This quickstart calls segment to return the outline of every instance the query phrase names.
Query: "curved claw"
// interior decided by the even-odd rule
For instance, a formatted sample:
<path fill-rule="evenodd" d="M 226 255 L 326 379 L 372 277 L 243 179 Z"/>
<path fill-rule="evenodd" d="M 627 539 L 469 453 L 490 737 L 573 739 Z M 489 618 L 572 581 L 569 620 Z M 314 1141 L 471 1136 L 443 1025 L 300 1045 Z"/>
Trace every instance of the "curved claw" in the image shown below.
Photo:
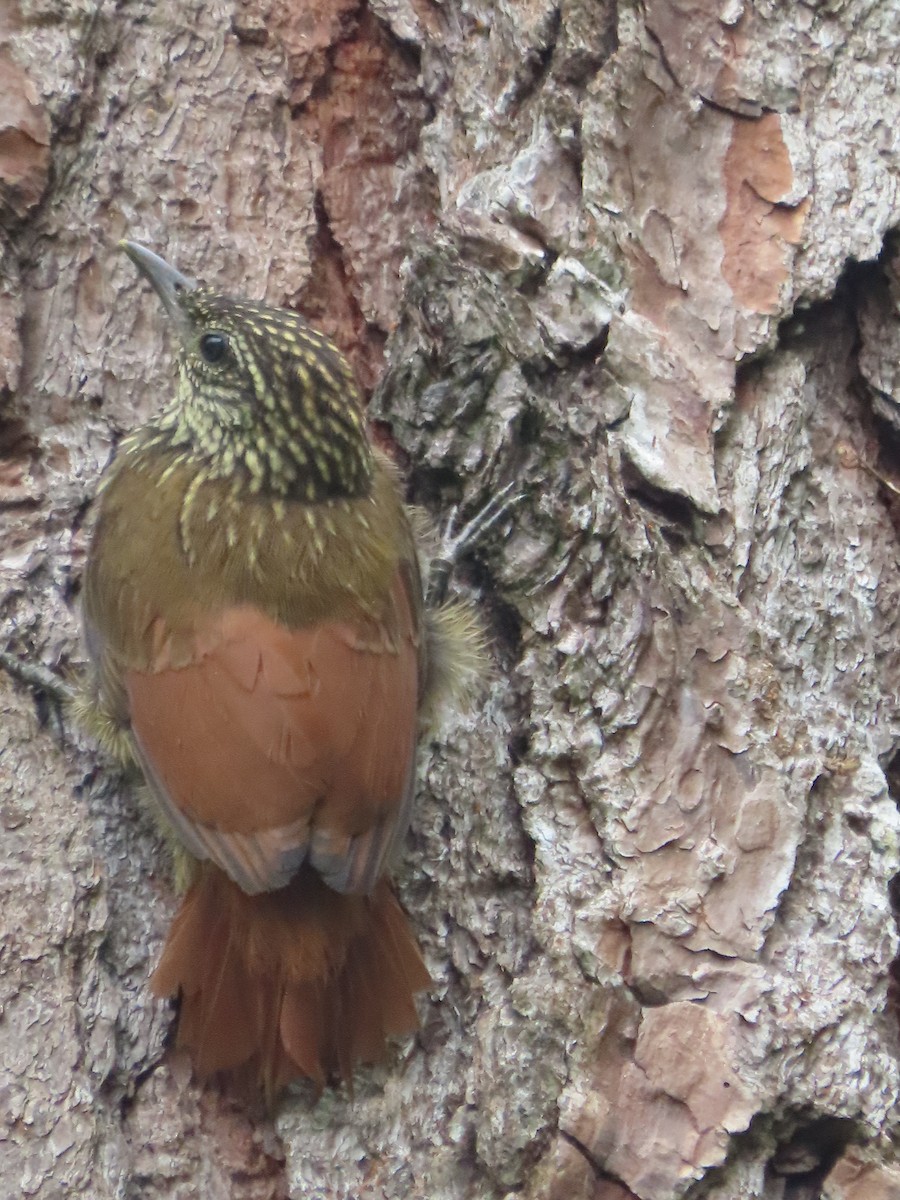
<path fill-rule="evenodd" d="M 460 509 L 458 505 L 452 510 L 442 535 L 440 548 L 429 564 L 427 590 L 429 606 L 440 604 L 446 596 L 448 582 L 455 566 L 461 557 L 473 549 L 489 530 L 523 498 L 524 493 L 515 493 L 515 482 L 510 482 L 501 489 L 456 533 L 455 528 Z"/>
<path fill-rule="evenodd" d="M 75 691 L 53 671 L 41 664 L 28 662 L 5 650 L 0 650 L 0 666 L 14 679 L 24 684 L 34 692 L 44 694 L 61 706 L 68 706 L 75 698 Z"/>

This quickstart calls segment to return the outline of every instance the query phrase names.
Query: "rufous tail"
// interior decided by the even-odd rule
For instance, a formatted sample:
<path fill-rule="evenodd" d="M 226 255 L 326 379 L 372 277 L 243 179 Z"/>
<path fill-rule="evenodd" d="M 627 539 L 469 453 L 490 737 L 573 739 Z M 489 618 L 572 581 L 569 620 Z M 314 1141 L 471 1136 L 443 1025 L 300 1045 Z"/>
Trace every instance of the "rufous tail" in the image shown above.
<path fill-rule="evenodd" d="M 306 1075 L 320 1088 L 337 1074 L 349 1081 L 355 1063 L 379 1061 L 385 1054 L 387 1038 L 419 1027 L 413 996 L 431 983 L 410 928 L 387 880 L 382 878 L 371 896 L 346 895 L 330 890 L 310 868 L 303 868 L 290 884 L 276 892 L 248 896 L 216 867 L 204 864 L 176 916 L 150 987 L 160 997 L 182 994 L 177 1043 L 188 1050 L 200 1078 L 223 1070 L 259 1083 L 269 1100 L 290 1080 Z"/>

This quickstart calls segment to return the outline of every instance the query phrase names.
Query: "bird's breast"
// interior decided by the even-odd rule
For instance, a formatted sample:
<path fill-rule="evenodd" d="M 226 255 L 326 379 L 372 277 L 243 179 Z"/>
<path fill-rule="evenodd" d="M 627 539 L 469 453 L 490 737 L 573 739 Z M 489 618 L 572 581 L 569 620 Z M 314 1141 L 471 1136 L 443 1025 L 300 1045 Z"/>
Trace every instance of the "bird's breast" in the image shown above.
<path fill-rule="evenodd" d="M 240 479 L 213 478 L 201 465 L 180 459 L 177 454 L 133 447 L 112 465 L 102 490 L 85 574 L 84 603 L 86 623 L 122 661 L 143 670 L 152 663 L 160 626 L 164 626 L 176 648 L 180 640 L 190 643 L 197 628 L 213 613 L 238 605 L 253 606 L 287 628 L 301 628 L 325 619 L 340 620 L 379 615 L 401 561 L 415 559 L 412 537 L 392 468 L 380 460 L 368 496 L 311 505 L 283 498 L 247 494 Z"/>

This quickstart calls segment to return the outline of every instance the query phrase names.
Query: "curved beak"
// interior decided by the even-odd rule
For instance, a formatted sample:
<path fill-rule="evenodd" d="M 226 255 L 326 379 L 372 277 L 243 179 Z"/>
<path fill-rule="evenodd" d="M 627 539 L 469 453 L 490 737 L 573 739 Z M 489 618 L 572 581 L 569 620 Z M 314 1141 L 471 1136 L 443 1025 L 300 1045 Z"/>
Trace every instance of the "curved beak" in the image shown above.
<path fill-rule="evenodd" d="M 136 242 L 124 240 L 119 242 L 119 246 L 156 290 L 168 314 L 179 326 L 184 324 L 185 317 L 178 300 L 179 292 L 196 290 L 198 281 L 184 275 L 168 264 L 164 259 Z"/>

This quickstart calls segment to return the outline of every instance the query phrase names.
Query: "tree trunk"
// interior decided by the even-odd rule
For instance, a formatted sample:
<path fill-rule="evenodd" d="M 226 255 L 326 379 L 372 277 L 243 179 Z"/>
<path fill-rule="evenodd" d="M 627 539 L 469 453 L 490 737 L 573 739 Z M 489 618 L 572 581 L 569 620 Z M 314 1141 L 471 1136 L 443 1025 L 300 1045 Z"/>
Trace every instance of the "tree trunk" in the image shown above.
<path fill-rule="evenodd" d="M 133 0 L 2 0 L 0 11 L 0 601 L 8 647 L 66 673 L 80 663 L 77 610 L 87 505 L 114 442 L 169 397 L 172 370 L 162 315 L 114 243 L 132 236 L 219 288 L 298 308 L 347 350 L 408 473 L 411 496 L 441 520 L 458 503 L 462 520 L 511 480 L 521 498 L 461 576 L 491 625 L 497 668 L 474 712 L 451 717 L 423 751 L 419 804 L 398 879 L 435 982 L 421 1004 L 423 1027 L 384 1067 L 359 1072 L 353 1093 L 296 1091 L 271 1119 L 191 1080 L 187 1065 L 165 1047 L 172 1010 L 151 1000 L 146 983 L 174 905 L 164 853 L 134 790 L 43 702 L 0 675 L 0 903 L 0 1195 L 37 1197 L 379 1200 L 750 1200 L 882 1200 L 900 1195 L 898 1039 L 889 978 L 898 944 L 890 888 L 898 868 L 900 594 L 894 480 L 900 482 L 900 270 L 888 237 L 900 209 L 900 30 L 892 0 L 817 3 L 566 0 Z"/>

